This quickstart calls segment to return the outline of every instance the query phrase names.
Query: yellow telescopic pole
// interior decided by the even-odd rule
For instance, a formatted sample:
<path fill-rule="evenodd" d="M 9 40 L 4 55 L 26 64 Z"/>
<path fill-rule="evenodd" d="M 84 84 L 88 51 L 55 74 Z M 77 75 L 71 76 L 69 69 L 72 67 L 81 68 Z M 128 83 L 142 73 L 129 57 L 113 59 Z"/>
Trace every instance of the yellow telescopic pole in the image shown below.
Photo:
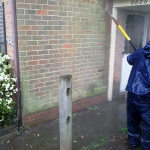
<path fill-rule="evenodd" d="M 106 6 L 105 10 L 107 14 L 111 17 L 121 32 L 127 40 L 132 46 L 135 50 L 137 49 L 133 43 L 132 42 L 130 38 L 121 26 L 116 19 L 112 16 L 108 10 L 110 0 L 106 0 Z"/>
<path fill-rule="evenodd" d="M 127 40 L 132 46 L 135 50 L 137 49 L 133 43 L 132 42 L 130 38 L 121 26 L 115 18 L 111 16 L 111 17 L 117 26 L 118 28 Z"/>
<path fill-rule="evenodd" d="M 130 38 L 124 30 L 119 24 L 118 27 L 119 29 L 128 41 L 131 40 Z"/>

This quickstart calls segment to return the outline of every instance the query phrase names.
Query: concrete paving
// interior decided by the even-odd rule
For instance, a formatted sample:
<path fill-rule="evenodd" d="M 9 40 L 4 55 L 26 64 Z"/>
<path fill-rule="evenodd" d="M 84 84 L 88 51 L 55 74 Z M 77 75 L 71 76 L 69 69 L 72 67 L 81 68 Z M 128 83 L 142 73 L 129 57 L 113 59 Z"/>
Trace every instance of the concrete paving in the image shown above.
<path fill-rule="evenodd" d="M 72 150 L 91 150 L 95 149 L 100 150 L 128 150 L 127 143 L 127 134 L 124 134 L 121 130 L 125 131 L 126 127 L 126 100 L 116 100 L 111 102 L 107 102 L 97 105 L 88 108 L 84 110 L 73 114 L 73 146 Z M 0 150 L 60 150 L 59 137 L 59 121 L 57 118 L 56 120 L 45 123 L 32 127 L 21 132 L 21 134 L 16 136 L 11 139 L 9 139 L 0 144 Z"/>

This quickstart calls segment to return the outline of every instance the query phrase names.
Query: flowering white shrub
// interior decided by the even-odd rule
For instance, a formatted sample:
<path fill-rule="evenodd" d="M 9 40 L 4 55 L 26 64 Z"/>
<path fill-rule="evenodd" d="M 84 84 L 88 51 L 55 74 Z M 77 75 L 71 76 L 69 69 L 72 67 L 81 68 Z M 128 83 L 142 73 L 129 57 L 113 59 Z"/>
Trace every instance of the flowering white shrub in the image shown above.
<path fill-rule="evenodd" d="M 17 89 L 15 87 L 16 79 L 12 74 L 10 71 L 11 69 L 10 61 L 10 57 L 7 55 L 3 55 L 3 57 L 0 53 L 0 128 L 2 128 L 8 125 L 12 122 L 12 120 L 14 113 L 14 104 L 15 104 L 12 97 L 13 97 L 14 93 L 16 93 Z"/>

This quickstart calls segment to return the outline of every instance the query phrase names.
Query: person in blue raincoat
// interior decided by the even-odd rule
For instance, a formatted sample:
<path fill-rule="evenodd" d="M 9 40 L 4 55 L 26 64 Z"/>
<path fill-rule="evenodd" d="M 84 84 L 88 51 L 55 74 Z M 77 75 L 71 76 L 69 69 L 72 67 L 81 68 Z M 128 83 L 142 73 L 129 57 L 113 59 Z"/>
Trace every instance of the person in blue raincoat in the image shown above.
<path fill-rule="evenodd" d="M 127 119 L 128 137 L 128 141 L 131 149 L 136 149 L 136 148 L 140 143 L 141 141 L 142 149 L 143 150 L 150 150 L 150 40 L 146 45 L 145 47 L 136 50 L 127 57 L 127 60 L 129 64 L 133 66 L 131 71 L 126 89 L 128 91 L 127 96 Z"/>

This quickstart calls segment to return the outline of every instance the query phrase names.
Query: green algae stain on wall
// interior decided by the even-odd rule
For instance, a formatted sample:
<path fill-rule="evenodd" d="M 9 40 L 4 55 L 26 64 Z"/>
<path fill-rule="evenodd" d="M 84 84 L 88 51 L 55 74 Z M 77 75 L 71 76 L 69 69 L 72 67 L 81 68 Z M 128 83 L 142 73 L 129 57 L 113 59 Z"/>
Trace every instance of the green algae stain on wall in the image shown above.
<path fill-rule="evenodd" d="M 73 94 L 73 100 L 74 102 L 80 99 L 91 98 L 89 97 L 99 96 L 106 93 L 107 91 L 107 87 L 106 86 L 102 86 L 100 87 L 96 87 L 91 90 L 74 91 Z"/>

